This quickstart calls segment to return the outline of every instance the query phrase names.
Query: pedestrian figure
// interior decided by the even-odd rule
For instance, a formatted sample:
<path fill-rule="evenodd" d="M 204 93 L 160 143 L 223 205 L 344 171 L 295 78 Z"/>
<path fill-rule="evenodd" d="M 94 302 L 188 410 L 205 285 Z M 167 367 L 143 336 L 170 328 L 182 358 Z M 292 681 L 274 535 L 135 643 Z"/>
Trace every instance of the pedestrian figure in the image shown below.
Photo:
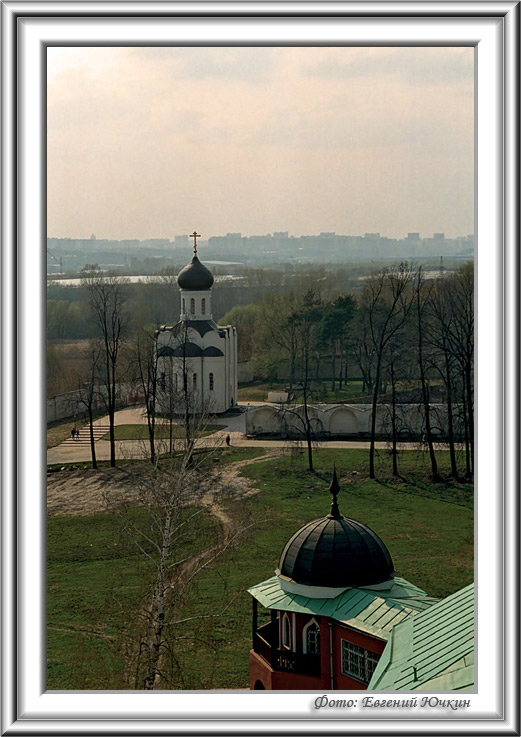
<path fill-rule="evenodd" d="M 80 433 L 79 429 L 76 429 L 75 432 L 75 440 L 77 441 L 79 439 L 79 435 Z"/>
<path fill-rule="evenodd" d="M 227 447 L 230 447 L 230 437 L 229 433 L 226 437 L 226 443 Z"/>
<path fill-rule="evenodd" d="M 76 431 L 75 427 L 74 429 L 73 427 L 71 431 L 71 436 L 73 440 L 75 439 Z"/>

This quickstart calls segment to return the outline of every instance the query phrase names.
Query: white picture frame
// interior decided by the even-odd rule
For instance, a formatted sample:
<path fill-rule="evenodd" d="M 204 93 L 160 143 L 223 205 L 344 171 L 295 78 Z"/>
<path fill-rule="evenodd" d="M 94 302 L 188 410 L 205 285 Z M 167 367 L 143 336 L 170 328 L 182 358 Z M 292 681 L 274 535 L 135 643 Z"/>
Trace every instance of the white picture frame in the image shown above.
<path fill-rule="evenodd" d="M 456 734 L 519 734 L 518 701 L 518 572 L 517 429 L 519 188 L 518 107 L 519 3 L 515 2 L 227 2 L 12 2 L 2 2 L 2 521 L 3 527 L 2 734 L 63 735 L 262 734 Z M 316 709 L 315 700 L 324 694 L 305 692 L 45 692 L 45 403 L 46 49 L 49 45 L 136 45 L 341 45 L 464 45 L 476 48 L 476 127 L 477 375 L 477 516 L 476 520 L 477 686 L 473 693 L 421 695 L 469 702 L 469 706 L 369 707 Z M 394 700 L 407 698 L 404 692 L 391 695 Z"/>

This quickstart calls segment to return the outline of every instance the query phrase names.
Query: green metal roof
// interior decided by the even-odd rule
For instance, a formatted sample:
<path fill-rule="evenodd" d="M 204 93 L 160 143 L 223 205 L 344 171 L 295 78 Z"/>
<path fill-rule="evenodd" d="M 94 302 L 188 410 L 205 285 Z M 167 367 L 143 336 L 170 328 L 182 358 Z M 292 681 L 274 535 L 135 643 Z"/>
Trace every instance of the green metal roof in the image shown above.
<path fill-rule="evenodd" d="M 433 605 L 438 600 L 427 596 L 425 592 L 402 578 L 396 577 L 392 588 L 388 591 L 379 591 L 357 588 L 350 588 L 334 599 L 320 598 L 310 598 L 300 594 L 287 593 L 281 587 L 279 578 L 275 576 L 247 590 L 262 606 L 272 609 L 329 617 L 371 635 L 387 640 L 392 628 L 410 615 L 422 612 Z"/>
<path fill-rule="evenodd" d="M 369 685 L 369 690 L 456 690 L 473 687 L 474 680 L 474 584 L 471 584 L 414 617 L 398 625 L 392 632 Z"/>

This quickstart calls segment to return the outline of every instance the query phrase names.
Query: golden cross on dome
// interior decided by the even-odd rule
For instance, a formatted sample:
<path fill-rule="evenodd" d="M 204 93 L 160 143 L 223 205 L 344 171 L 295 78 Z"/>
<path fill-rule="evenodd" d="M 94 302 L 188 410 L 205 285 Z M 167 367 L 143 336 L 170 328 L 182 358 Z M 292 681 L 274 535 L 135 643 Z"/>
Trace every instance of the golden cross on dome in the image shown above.
<path fill-rule="evenodd" d="M 195 230 L 194 233 L 189 236 L 190 237 L 194 239 L 194 246 L 193 248 L 194 256 L 197 256 L 197 237 L 201 237 Z"/>

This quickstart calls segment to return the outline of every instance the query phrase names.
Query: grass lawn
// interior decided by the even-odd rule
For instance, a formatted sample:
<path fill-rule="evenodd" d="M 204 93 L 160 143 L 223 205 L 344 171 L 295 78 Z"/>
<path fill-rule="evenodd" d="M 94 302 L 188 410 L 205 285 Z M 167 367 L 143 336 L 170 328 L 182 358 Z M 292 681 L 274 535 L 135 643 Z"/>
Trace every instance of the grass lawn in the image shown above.
<path fill-rule="evenodd" d="M 146 424 L 123 424 L 115 426 L 115 440 L 148 440 L 149 436 L 148 427 Z M 158 440 L 170 438 L 170 429 L 169 424 L 162 424 L 156 424 L 155 431 L 155 436 Z M 227 426 L 223 424 L 208 424 L 204 431 L 198 431 L 198 436 L 207 436 Z M 172 435 L 174 439 L 185 438 L 184 427 L 173 423 L 172 428 Z M 103 440 L 109 440 L 109 433 L 107 433 L 100 438 Z"/>
<path fill-rule="evenodd" d="M 100 513 L 87 517 L 51 517 L 48 521 L 48 554 L 47 561 L 48 591 L 47 606 L 48 628 L 48 689 L 112 689 L 125 688 L 124 671 L 124 652 L 135 626 L 135 615 L 147 600 L 149 585 L 153 578 L 153 565 L 149 558 L 138 550 L 133 538 L 124 532 L 122 520 L 112 513 Z M 212 517 L 199 515 L 197 526 L 192 525 L 175 554 L 183 557 L 204 548 L 217 533 L 218 526 Z M 126 518 L 145 531 L 149 528 L 150 518 L 142 509 L 132 508 Z M 185 517 L 195 510 L 185 509 Z"/>
<path fill-rule="evenodd" d="M 363 521 L 382 537 L 390 551 L 397 572 L 434 596 L 445 597 L 473 580 L 473 497 L 471 484 L 432 484 L 428 479 L 427 454 L 407 450 L 400 455 L 401 479 L 390 476 L 390 456 L 382 451 L 378 456 L 378 481 L 367 478 L 367 450 L 320 449 L 315 452 L 316 474 L 308 474 L 305 456 L 297 452 L 244 468 L 242 472 L 261 492 L 244 500 L 223 501 L 224 510 L 243 524 L 255 522 L 238 537 L 236 543 L 198 576 L 178 618 L 202 614 L 218 614 L 227 603 L 231 605 L 221 617 L 194 620 L 175 627 L 170 640 L 173 645 L 172 666 L 179 688 L 245 688 L 248 684 L 248 653 L 251 646 L 251 600 L 245 589 L 272 576 L 285 542 L 303 523 L 328 514 L 331 500 L 328 490 L 333 462 L 336 466 L 340 482 L 339 506 L 343 515 Z M 92 518 L 54 518 L 49 521 L 49 624 L 54 626 L 49 635 L 49 688 L 121 688 L 123 668 L 121 633 L 133 628 L 130 613 L 138 608 L 150 571 L 144 558 L 131 550 L 129 541 L 124 541 L 113 519 L 100 524 L 100 514 Z M 68 645 L 65 632 L 56 630 L 56 626 L 101 632 L 116 637 L 114 641 L 87 634 L 74 634 L 75 641 Z M 448 470 L 448 453 L 438 453 L 441 472 Z M 230 449 L 230 457 L 241 451 Z"/>
<path fill-rule="evenodd" d="M 363 396 L 361 380 L 353 380 L 349 381 L 347 386 L 339 390 L 337 386 L 333 392 L 331 389 L 331 380 L 323 380 L 316 388 L 314 392 L 313 401 L 334 402 L 345 401 L 352 398 Z M 241 402 L 254 401 L 267 401 L 268 392 L 273 391 L 284 391 L 288 384 L 286 381 L 279 381 L 275 380 L 270 382 L 253 384 L 245 386 L 239 387 L 238 394 L 238 399 Z"/>

